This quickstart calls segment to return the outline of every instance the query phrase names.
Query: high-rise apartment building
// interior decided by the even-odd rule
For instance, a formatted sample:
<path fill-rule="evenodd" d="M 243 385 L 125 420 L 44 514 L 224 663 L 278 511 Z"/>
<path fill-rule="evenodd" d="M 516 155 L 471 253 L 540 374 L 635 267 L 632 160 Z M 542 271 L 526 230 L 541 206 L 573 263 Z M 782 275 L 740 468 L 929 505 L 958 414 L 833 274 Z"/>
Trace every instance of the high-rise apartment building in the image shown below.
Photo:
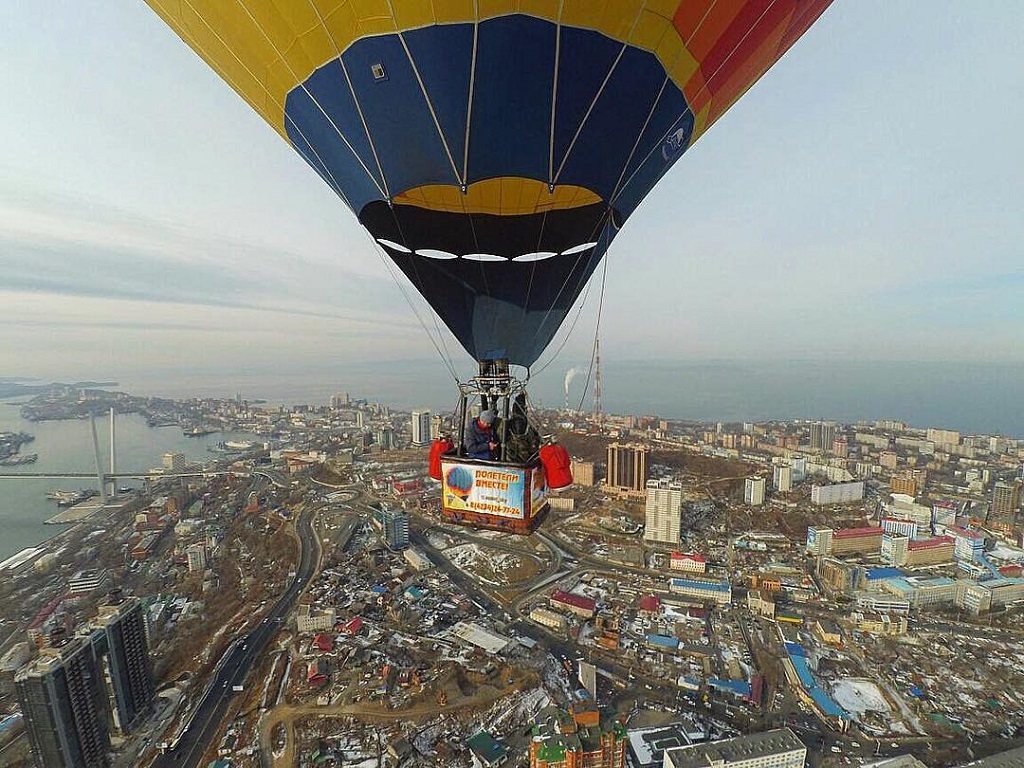
<path fill-rule="evenodd" d="M 205 570 L 207 563 L 207 554 L 205 545 L 200 542 L 190 546 L 185 550 L 189 572 L 194 573 L 201 572 Z"/>
<path fill-rule="evenodd" d="M 1021 501 L 1021 482 L 1016 480 L 1010 483 L 1001 481 L 996 482 L 993 492 L 991 511 L 988 520 L 989 524 L 1004 529 L 1012 528 L 1015 523 Z"/>
<path fill-rule="evenodd" d="M 395 441 L 394 430 L 390 427 L 381 427 L 376 434 L 376 442 L 382 451 L 389 451 L 395 448 Z"/>
<path fill-rule="evenodd" d="M 114 728 L 123 733 L 131 731 L 148 709 L 155 695 L 155 686 L 146 633 L 143 606 L 139 600 L 132 599 L 101 607 L 90 638 L 90 642 L 106 681 Z"/>
<path fill-rule="evenodd" d="M 542 709 L 537 715 L 530 747 L 530 768 L 624 768 L 628 739 L 625 727 L 618 720 L 603 727 L 600 721 L 600 713 L 595 701 L 585 700 L 573 704 L 570 714 L 553 706 Z"/>
<path fill-rule="evenodd" d="M 774 466 L 773 475 L 773 484 L 777 491 L 788 493 L 792 491 L 792 468 L 789 466 Z"/>
<path fill-rule="evenodd" d="M 745 480 L 744 497 L 744 503 L 753 506 L 758 506 L 763 504 L 765 499 L 765 492 L 766 480 L 762 477 L 750 477 Z"/>
<path fill-rule="evenodd" d="M 574 484 L 581 486 L 592 486 L 594 483 L 594 462 L 581 460 L 573 459 L 571 464 L 571 468 Z"/>
<path fill-rule="evenodd" d="M 607 474 L 604 483 L 611 488 L 623 491 L 644 492 L 647 480 L 647 447 L 642 445 L 613 443 L 607 447 Z"/>
<path fill-rule="evenodd" d="M 646 484 L 647 497 L 644 539 L 648 541 L 676 545 L 680 542 L 682 509 L 682 485 L 674 482 L 650 480 Z"/>
<path fill-rule="evenodd" d="M 406 549 L 410 542 L 409 516 L 402 508 L 386 506 L 381 514 L 383 539 L 388 548 L 395 551 Z"/>
<path fill-rule="evenodd" d="M 831 422 L 815 422 L 810 425 L 810 446 L 811 450 L 818 450 L 824 452 L 831 451 L 836 437 L 836 425 Z"/>
<path fill-rule="evenodd" d="M 431 412 L 428 410 L 412 410 L 412 444 L 419 446 L 426 445 L 430 443 L 431 421 Z"/>
<path fill-rule="evenodd" d="M 162 459 L 162 465 L 165 471 L 172 472 L 180 472 L 184 470 L 185 466 L 185 457 L 184 453 L 178 452 L 168 452 L 163 454 Z"/>
<path fill-rule="evenodd" d="M 108 764 L 107 753 L 110 747 L 108 720 L 102 688 L 101 673 L 90 644 L 81 639 L 76 639 L 58 649 L 48 649 L 39 657 L 18 671 L 15 676 L 15 684 L 35 765 L 39 768 L 105 768 Z"/>

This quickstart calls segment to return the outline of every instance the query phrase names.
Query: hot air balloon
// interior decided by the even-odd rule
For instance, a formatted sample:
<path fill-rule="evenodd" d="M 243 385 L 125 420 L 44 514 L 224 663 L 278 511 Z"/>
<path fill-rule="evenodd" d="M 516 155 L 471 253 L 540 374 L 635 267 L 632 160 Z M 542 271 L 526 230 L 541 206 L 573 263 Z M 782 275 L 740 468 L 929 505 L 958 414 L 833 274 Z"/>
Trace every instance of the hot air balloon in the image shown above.
<path fill-rule="evenodd" d="M 516 391 L 505 362 L 529 368 L 547 347 L 623 224 L 666 171 L 820 17 L 830 0 L 149 0 L 149 5 L 292 146 L 352 210 L 370 234 L 482 368 L 463 395 L 481 396 L 506 412 L 510 392 Z"/>

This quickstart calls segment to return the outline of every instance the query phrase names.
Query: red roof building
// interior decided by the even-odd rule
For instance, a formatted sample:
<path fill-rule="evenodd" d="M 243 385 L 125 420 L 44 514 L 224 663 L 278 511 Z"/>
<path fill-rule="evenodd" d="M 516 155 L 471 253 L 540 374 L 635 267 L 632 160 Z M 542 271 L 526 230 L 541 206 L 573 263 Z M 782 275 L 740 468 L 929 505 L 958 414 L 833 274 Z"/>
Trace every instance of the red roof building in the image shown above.
<path fill-rule="evenodd" d="M 908 551 L 928 549 L 944 546 L 950 546 L 955 544 L 954 538 L 947 536 L 939 536 L 927 539 L 908 541 Z"/>
<path fill-rule="evenodd" d="M 584 618 L 592 618 L 596 610 L 596 601 L 590 598 L 570 593 L 560 590 L 556 590 L 550 597 L 550 601 L 554 606 L 567 609 L 573 613 Z"/>
<path fill-rule="evenodd" d="M 704 573 L 706 570 L 706 558 L 702 555 L 695 553 L 689 553 L 671 552 L 669 565 L 672 570 L 679 570 L 696 573 Z"/>
<path fill-rule="evenodd" d="M 319 633 L 312 639 L 312 646 L 321 652 L 329 652 L 333 650 L 334 644 L 334 638 L 324 633 Z"/>
<path fill-rule="evenodd" d="M 646 595 L 641 597 L 639 604 L 639 611 L 645 613 L 656 614 L 660 612 L 660 599 L 655 595 Z"/>
<path fill-rule="evenodd" d="M 344 624 L 339 630 L 343 633 L 350 635 L 358 635 L 363 624 L 361 617 L 355 617 Z"/>
<path fill-rule="evenodd" d="M 326 662 L 322 659 L 317 659 L 309 663 L 307 670 L 307 684 L 318 687 L 324 685 L 327 681 L 327 667 Z"/>
<path fill-rule="evenodd" d="M 853 538 L 869 536 L 881 536 L 884 532 L 882 528 L 872 526 L 870 527 L 865 527 L 842 529 L 837 529 L 833 531 L 833 539 Z"/>

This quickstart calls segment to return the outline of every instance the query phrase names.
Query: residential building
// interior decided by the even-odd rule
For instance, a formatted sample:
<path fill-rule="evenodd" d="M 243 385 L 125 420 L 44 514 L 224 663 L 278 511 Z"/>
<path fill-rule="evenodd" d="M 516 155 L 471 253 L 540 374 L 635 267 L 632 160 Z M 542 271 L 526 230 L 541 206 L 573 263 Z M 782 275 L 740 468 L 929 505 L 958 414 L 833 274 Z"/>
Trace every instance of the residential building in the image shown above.
<path fill-rule="evenodd" d="M 136 727 L 148 710 L 155 696 L 155 685 L 147 638 L 144 610 L 140 601 L 134 598 L 123 602 L 117 597 L 115 603 L 100 607 L 98 616 L 94 622 L 90 642 L 105 677 L 115 729 L 122 733 L 128 733 Z"/>
<path fill-rule="evenodd" d="M 387 547 L 393 551 L 405 550 L 409 546 L 410 540 L 409 516 L 406 511 L 398 507 L 386 505 L 381 513 L 382 531 L 384 541 Z"/>
<path fill-rule="evenodd" d="M 681 484 L 674 482 L 650 480 L 646 484 L 647 493 L 644 540 L 674 545 L 679 544 L 681 533 L 682 505 L 683 501 Z"/>
<path fill-rule="evenodd" d="M 850 554 L 871 554 L 880 552 L 883 530 L 879 527 L 862 527 L 856 528 L 834 530 L 832 535 L 831 554 L 837 557 Z"/>
<path fill-rule="evenodd" d="M 111 744 L 100 670 L 90 644 L 78 637 L 59 649 L 49 649 L 15 674 L 15 685 L 35 765 L 39 768 L 102 768 L 109 765 L 107 754 Z"/>
<path fill-rule="evenodd" d="M 955 538 L 948 536 L 939 536 L 926 539 L 908 541 L 906 555 L 904 563 L 908 568 L 922 567 L 955 562 Z"/>
<path fill-rule="evenodd" d="M 836 438 L 836 424 L 829 422 L 815 422 L 810 425 L 810 449 L 823 452 L 830 451 Z"/>
<path fill-rule="evenodd" d="M 663 768 L 803 768 L 807 755 L 807 748 L 790 728 L 782 728 L 711 742 L 691 745 L 665 750 Z"/>
<path fill-rule="evenodd" d="M 829 485 L 816 485 L 812 487 L 811 498 L 812 504 L 821 505 L 843 504 L 862 500 L 864 496 L 864 484 L 861 480 L 856 482 L 837 483 Z"/>
<path fill-rule="evenodd" d="M 645 445 L 612 443 L 607 447 L 607 474 L 605 480 L 605 484 L 614 490 L 640 495 L 645 492 L 647 479 L 647 459 L 648 449 Z"/>
<path fill-rule="evenodd" d="M 816 562 L 816 572 L 820 580 L 828 590 L 845 594 L 857 588 L 859 581 L 859 570 L 857 566 L 831 557 L 819 557 Z"/>
<path fill-rule="evenodd" d="M 207 553 L 205 545 L 201 542 L 192 545 L 187 548 L 185 553 L 187 560 L 189 572 L 194 573 L 198 572 L 201 573 L 205 570 L 207 562 Z"/>
<path fill-rule="evenodd" d="M 395 447 L 395 440 L 394 429 L 390 427 L 382 427 L 377 430 L 375 438 L 380 450 L 385 451 L 393 450 Z"/>
<path fill-rule="evenodd" d="M 916 497 L 919 489 L 915 473 L 910 469 L 894 473 L 890 483 L 891 492 L 896 493 L 905 494 L 912 497 Z"/>
<path fill-rule="evenodd" d="M 430 443 L 431 423 L 431 411 L 424 409 L 413 410 L 411 416 L 411 425 L 412 441 L 413 445 L 420 446 L 426 445 Z"/>
<path fill-rule="evenodd" d="M 594 463 L 591 461 L 586 461 L 573 459 L 571 463 L 571 470 L 574 484 L 582 486 L 594 486 Z"/>
<path fill-rule="evenodd" d="M 750 477 L 745 479 L 744 498 L 744 503 L 753 506 L 758 506 L 764 503 L 765 497 L 765 488 L 766 482 L 764 477 Z"/>
<path fill-rule="evenodd" d="M 917 537 L 919 525 L 915 520 L 907 520 L 898 518 L 884 517 L 880 521 L 880 526 L 885 533 L 901 535 L 912 539 Z"/>
<path fill-rule="evenodd" d="M 573 704 L 569 713 L 552 706 L 542 709 L 537 715 L 530 744 L 530 768 L 624 768 L 628 741 L 625 726 L 617 720 L 604 726 L 600 723 L 600 714 L 596 702 L 589 700 L 583 700 Z"/>
<path fill-rule="evenodd" d="M 1018 479 L 1011 483 L 1001 482 L 996 482 L 993 492 L 991 509 L 987 521 L 988 525 L 1003 531 L 1010 531 L 1016 523 L 1021 501 L 1021 494 L 1022 484 Z"/>
<path fill-rule="evenodd" d="M 948 451 L 949 447 L 958 445 L 960 441 L 960 432 L 952 430 L 929 428 L 926 433 L 926 439 L 936 444 L 936 446 L 942 446 L 944 450 Z"/>
<path fill-rule="evenodd" d="M 805 548 L 808 554 L 819 556 L 824 556 L 830 554 L 832 545 L 833 529 L 822 526 L 809 526 L 807 530 Z"/>
<path fill-rule="evenodd" d="M 321 610 L 314 611 L 309 604 L 301 604 L 298 608 L 296 614 L 296 627 L 298 632 L 308 632 L 325 630 L 330 629 L 334 626 L 336 614 L 334 609 L 329 607 Z"/>
<path fill-rule="evenodd" d="M 185 455 L 181 452 L 168 452 L 163 454 L 162 459 L 162 466 L 165 472 L 176 473 L 184 471 L 185 465 Z"/>
<path fill-rule="evenodd" d="M 773 475 L 773 485 L 777 491 L 787 493 L 792 491 L 792 486 L 793 480 L 791 467 L 787 465 L 774 466 Z"/>
<path fill-rule="evenodd" d="M 907 557 L 910 540 L 906 535 L 895 533 L 885 533 L 882 537 L 880 551 L 880 555 L 883 562 L 888 563 L 894 566 L 903 566 L 907 564 Z"/>

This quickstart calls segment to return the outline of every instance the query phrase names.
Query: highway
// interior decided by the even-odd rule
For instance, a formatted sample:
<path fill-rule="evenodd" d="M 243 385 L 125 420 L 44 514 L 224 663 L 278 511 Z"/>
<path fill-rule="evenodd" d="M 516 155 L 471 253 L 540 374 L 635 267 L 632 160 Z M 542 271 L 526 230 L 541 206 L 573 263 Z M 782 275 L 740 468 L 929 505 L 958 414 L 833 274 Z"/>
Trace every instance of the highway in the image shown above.
<path fill-rule="evenodd" d="M 321 545 L 312 527 L 313 508 L 308 507 L 297 517 L 296 528 L 300 542 L 300 559 L 295 578 L 258 626 L 245 635 L 234 640 L 221 657 L 212 680 L 177 741 L 175 748 L 158 757 L 152 764 L 153 768 L 194 768 L 198 766 L 211 741 L 216 734 L 235 693 L 232 686 L 243 685 L 250 670 L 291 610 L 296 600 L 306 587 L 320 562 Z"/>

